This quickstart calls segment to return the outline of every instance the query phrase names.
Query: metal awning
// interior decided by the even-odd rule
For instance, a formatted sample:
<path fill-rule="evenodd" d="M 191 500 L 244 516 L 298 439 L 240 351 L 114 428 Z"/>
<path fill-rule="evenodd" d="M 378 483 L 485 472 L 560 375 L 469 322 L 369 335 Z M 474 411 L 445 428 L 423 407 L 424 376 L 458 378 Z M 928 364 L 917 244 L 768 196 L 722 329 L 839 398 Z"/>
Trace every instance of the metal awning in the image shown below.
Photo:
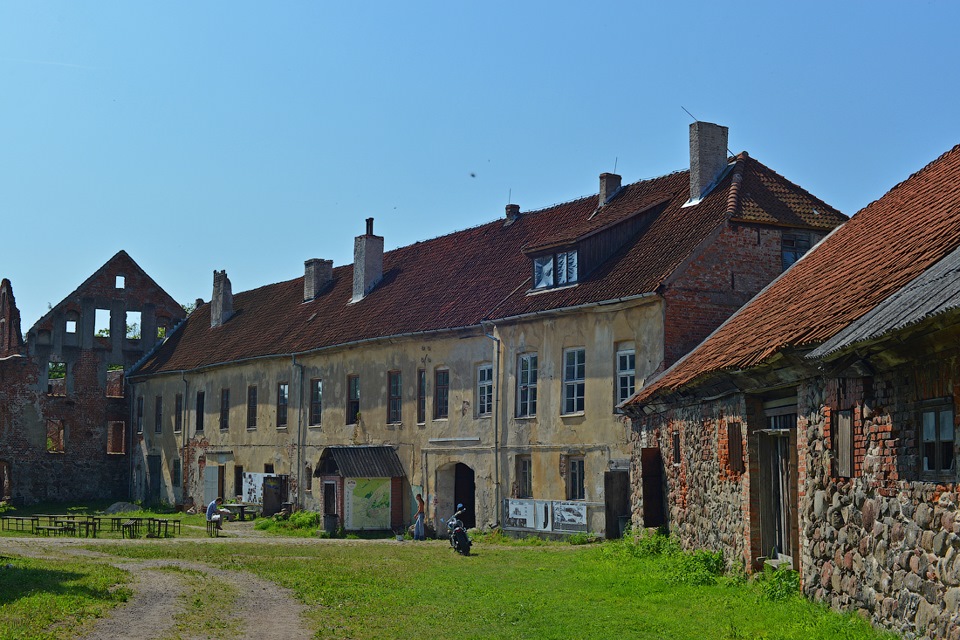
<path fill-rule="evenodd" d="M 328 475 L 338 475 L 344 477 L 359 477 L 382 478 L 405 477 L 405 472 L 394 448 L 389 446 L 327 446 L 322 451 L 314 472 L 314 476 Z"/>

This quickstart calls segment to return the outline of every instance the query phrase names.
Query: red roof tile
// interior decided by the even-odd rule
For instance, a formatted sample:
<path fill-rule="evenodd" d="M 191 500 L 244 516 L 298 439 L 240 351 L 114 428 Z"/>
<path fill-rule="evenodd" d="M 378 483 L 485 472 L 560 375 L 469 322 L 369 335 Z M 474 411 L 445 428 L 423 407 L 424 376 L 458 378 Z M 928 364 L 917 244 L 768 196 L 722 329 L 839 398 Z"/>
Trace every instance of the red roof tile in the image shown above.
<path fill-rule="evenodd" d="M 714 229 L 731 217 L 776 224 L 794 224 L 815 207 L 824 214 L 801 226 L 829 229 L 845 219 L 843 215 L 742 153 L 733 170 L 700 204 L 686 208 L 690 175 L 685 171 L 628 185 L 595 215 L 597 195 L 523 214 L 510 225 L 500 220 L 384 253 L 382 281 L 362 301 L 351 305 L 353 265 L 335 268 L 332 283 L 316 300 L 304 303 L 302 277 L 234 295 L 235 316 L 219 328 L 210 328 L 210 304 L 202 305 L 136 373 L 141 374 L 197 368 L 242 359 L 302 352 L 375 338 L 478 325 L 481 321 L 610 300 L 654 292 Z M 642 232 L 573 286 L 528 294 L 532 277 L 532 261 L 523 251 L 582 238 L 639 214 L 650 217 Z M 740 201 L 733 186 L 735 175 L 747 185 L 765 185 L 760 195 Z M 753 204 L 779 203 L 768 219 L 760 220 Z"/>
<path fill-rule="evenodd" d="M 863 209 L 757 296 L 686 357 L 641 391 L 630 403 L 642 405 L 661 393 L 695 382 L 713 372 L 743 369 L 758 365 L 786 347 L 820 344 L 853 322 L 960 245 L 960 149 L 959 145 L 890 190 L 887 194 Z M 766 193 L 777 193 L 775 188 L 766 188 Z M 792 195 L 779 198 L 787 202 Z"/>

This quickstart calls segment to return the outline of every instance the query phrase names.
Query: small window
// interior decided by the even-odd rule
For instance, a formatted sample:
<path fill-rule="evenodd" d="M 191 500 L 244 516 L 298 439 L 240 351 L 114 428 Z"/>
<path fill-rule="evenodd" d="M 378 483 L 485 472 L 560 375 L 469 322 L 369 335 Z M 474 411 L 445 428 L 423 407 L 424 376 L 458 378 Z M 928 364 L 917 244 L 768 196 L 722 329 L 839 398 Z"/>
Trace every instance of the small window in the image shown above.
<path fill-rule="evenodd" d="M 204 432 L 205 391 L 198 391 L 196 395 L 195 424 L 195 428 L 196 432 Z"/>
<path fill-rule="evenodd" d="M 107 455 L 120 455 L 125 454 L 125 422 L 121 421 L 112 421 L 107 423 Z"/>
<path fill-rule="evenodd" d="M 155 401 L 155 433 L 162 433 L 162 396 L 156 396 Z"/>
<path fill-rule="evenodd" d="M 143 426 L 144 404 L 144 398 L 141 396 L 137 398 L 136 407 L 136 430 L 138 434 L 143 433 Z"/>
<path fill-rule="evenodd" d="M 576 250 L 573 250 L 534 258 L 534 289 L 547 288 L 575 283 L 578 281 L 578 255 Z"/>
<path fill-rule="evenodd" d="M 157 328 L 157 338 L 161 340 L 165 338 L 167 333 L 167 329 L 166 326 L 162 325 L 158 325 Z"/>
<path fill-rule="evenodd" d="M 516 477 L 517 481 L 516 494 L 516 498 L 531 498 L 533 494 L 532 491 L 532 463 L 530 455 L 520 455 L 516 457 Z"/>
<path fill-rule="evenodd" d="M 742 430 L 740 422 L 732 422 L 727 424 L 727 450 L 730 472 L 740 474 L 745 471 L 742 442 Z"/>
<path fill-rule="evenodd" d="M 836 472 L 838 477 L 849 478 L 853 476 L 853 449 L 852 410 L 846 410 L 833 412 L 833 437 L 834 453 L 836 461 Z"/>
<path fill-rule="evenodd" d="M 568 467 L 567 500 L 585 500 L 585 461 L 582 456 L 568 458 Z"/>
<path fill-rule="evenodd" d="M 360 417 L 360 381 L 358 375 L 349 375 L 347 378 L 348 397 L 346 411 L 347 424 L 357 424 Z"/>
<path fill-rule="evenodd" d="M 65 332 L 69 334 L 75 334 L 77 331 L 77 321 L 68 319 L 65 323 Z"/>
<path fill-rule="evenodd" d="M 679 431 L 672 434 L 672 445 L 673 465 L 681 465 L 680 436 Z"/>
<path fill-rule="evenodd" d="M 67 365 L 62 362 L 48 362 L 47 393 L 52 396 L 66 396 L 66 379 Z"/>
<path fill-rule="evenodd" d="M 174 490 L 182 488 L 182 461 L 178 458 L 174 458 L 172 462 L 172 468 L 171 472 L 172 478 L 172 482 Z"/>
<path fill-rule="evenodd" d="M 115 289 L 125 289 L 125 276 L 121 275 L 117 275 L 115 279 Z"/>
<path fill-rule="evenodd" d="M 954 475 L 954 418 L 952 404 L 943 405 L 924 408 L 921 414 L 922 469 L 924 478 L 950 480 Z"/>
<path fill-rule="evenodd" d="M 449 369 L 437 369 L 435 372 L 434 409 L 433 416 L 435 420 L 444 419 L 448 419 L 449 403 Z"/>
<path fill-rule="evenodd" d="M 220 414 L 219 419 L 219 426 L 221 431 L 225 431 L 229 429 L 230 390 L 225 388 L 226 389 L 221 389 Z"/>
<path fill-rule="evenodd" d="M 257 425 L 257 411 L 258 407 L 257 390 L 257 386 L 255 385 L 248 386 L 247 409 L 247 429 L 255 429 Z"/>
<path fill-rule="evenodd" d="M 179 434 L 182 430 L 183 420 L 183 394 L 176 394 L 175 399 L 174 431 Z"/>
<path fill-rule="evenodd" d="M 131 311 L 125 312 L 125 336 L 127 339 L 138 340 L 141 338 L 141 312 Z"/>
<path fill-rule="evenodd" d="M 798 261 L 810 248 L 810 238 L 809 234 L 800 232 L 783 232 L 781 239 L 782 269 L 784 271 Z"/>
<path fill-rule="evenodd" d="M 518 359 L 517 392 L 517 417 L 523 417 L 536 416 L 538 364 L 536 353 L 520 355 Z"/>
<path fill-rule="evenodd" d="M 388 374 L 388 411 L 387 420 L 388 424 L 400 424 L 402 416 L 402 396 L 401 371 L 390 371 Z"/>
<path fill-rule="evenodd" d="M 635 393 L 635 350 L 632 348 L 618 350 L 616 358 L 617 358 L 616 371 L 617 389 L 616 404 L 619 405 L 629 399 Z"/>
<path fill-rule="evenodd" d="M 95 336 L 100 337 L 110 337 L 110 330 L 111 312 L 106 309 L 96 309 L 95 312 L 95 327 L 94 325 Z"/>
<path fill-rule="evenodd" d="M 277 400 L 277 428 L 285 428 L 287 425 L 287 414 L 289 399 L 289 385 L 285 382 L 278 383 Z"/>
<path fill-rule="evenodd" d="M 264 465 L 264 473 L 267 474 L 273 474 L 274 472 L 274 465 L 269 463 L 265 464 Z"/>
<path fill-rule="evenodd" d="M 310 383 L 310 415 L 309 426 L 321 425 L 322 421 L 322 379 L 312 379 Z"/>
<path fill-rule="evenodd" d="M 492 414 L 493 410 L 493 367 L 489 364 L 479 365 L 477 372 L 477 412 L 478 416 L 488 416 Z"/>
<path fill-rule="evenodd" d="M 47 429 L 46 448 L 49 453 L 61 454 L 65 452 L 65 434 L 63 421 L 59 419 L 48 419 L 46 422 Z"/>
<path fill-rule="evenodd" d="M 564 352 L 563 395 L 563 414 L 583 413 L 584 409 L 585 381 L 585 348 L 568 349 Z"/>
<path fill-rule="evenodd" d="M 425 424 L 426 375 L 425 369 L 418 369 L 417 374 L 417 424 Z"/>

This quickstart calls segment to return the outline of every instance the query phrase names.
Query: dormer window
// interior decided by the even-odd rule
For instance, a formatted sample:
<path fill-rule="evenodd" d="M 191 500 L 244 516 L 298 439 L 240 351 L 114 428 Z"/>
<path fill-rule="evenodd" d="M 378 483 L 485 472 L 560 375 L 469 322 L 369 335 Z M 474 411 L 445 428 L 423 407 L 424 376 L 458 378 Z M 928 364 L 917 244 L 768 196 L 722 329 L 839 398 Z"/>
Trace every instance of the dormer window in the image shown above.
<path fill-rule="evenodd" d="M 541 256 L 534 258 L 534 289 L 548 288 L 576 283 L 578 279 L 578 259 L 576 250 L 572 250 Z"/>

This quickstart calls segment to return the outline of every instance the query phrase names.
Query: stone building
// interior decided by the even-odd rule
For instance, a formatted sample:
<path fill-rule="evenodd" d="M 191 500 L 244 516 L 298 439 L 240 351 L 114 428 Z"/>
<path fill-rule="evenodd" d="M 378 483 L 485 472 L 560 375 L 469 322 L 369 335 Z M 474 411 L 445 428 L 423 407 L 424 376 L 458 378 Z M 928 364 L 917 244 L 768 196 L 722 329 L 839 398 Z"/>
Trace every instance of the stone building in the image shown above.
<path fill-rule="evenodd" d="M 307 259 L 303 276 L 234 295 L 225 272 L 215 272 L 212 298 L 129 376 L 147 415 L 137 461 L 161 460 L 160 498 L 172 502 L 205 502 L 217 495 L 244 495 L 249 473 L 285 476 L 291 502 L 336 517 L 348 529 L 393 527 L 389 514 L 400 505 L 404 523 L 410 521 L 414 493 L 424 493 L 431 518 L 449 517 L 458 502 L 467 506 L 466 524 L 555 533 L 588 530 L 616 535 L 629 510 L 629 431 L 616 407 L 642 382 L 690 348 L 846 217 L 745 154 L 727 157 L 727 128 L 700 122 L 691 126 L 691 170 L 625 185 L 617 174 L 601 174 L 598 194 L 531 212 L 507 204 L 505 218 L 384 253 L 384 238 L 374 234 L 372 218 L 354 244 L 354 264 L 334 268 L 330 260 Z M 399 493 L 394 478 L 382 475 L 387 461 L 362 456 L 350 479 L 326 469 L 330 447 L 392 448 L 404 471 Z"/>
<path fill-rule="evenodd" d="M 639 526 L 666 525 L 687 547 L 722 550 L 729 562 L 757 570 L 763 563 L 788 563 L 800 572 L 805 594 L 839 609 L 865 609 L 876 623 L 913 637 L 960 638 L 960 533 L 956 431 L 960 374 L 960 147 L 954 148 L 863 209 L 730 319 L 684 359 L 653 380 L 623 407 L 634 420 L 634 523 Z"/>
<path fill-rule="evenodd" d="M 131 406 L 125 393 L 124 376 L 186 313 L 122 250 L 39 320 L 27 333 L 26 343 L 21 334 L 20 317 L 9 280 L 0 281 L 0 483 L 3 499 L 25 502 L 127 498 L 130 492 L 130 432 Z"/>

